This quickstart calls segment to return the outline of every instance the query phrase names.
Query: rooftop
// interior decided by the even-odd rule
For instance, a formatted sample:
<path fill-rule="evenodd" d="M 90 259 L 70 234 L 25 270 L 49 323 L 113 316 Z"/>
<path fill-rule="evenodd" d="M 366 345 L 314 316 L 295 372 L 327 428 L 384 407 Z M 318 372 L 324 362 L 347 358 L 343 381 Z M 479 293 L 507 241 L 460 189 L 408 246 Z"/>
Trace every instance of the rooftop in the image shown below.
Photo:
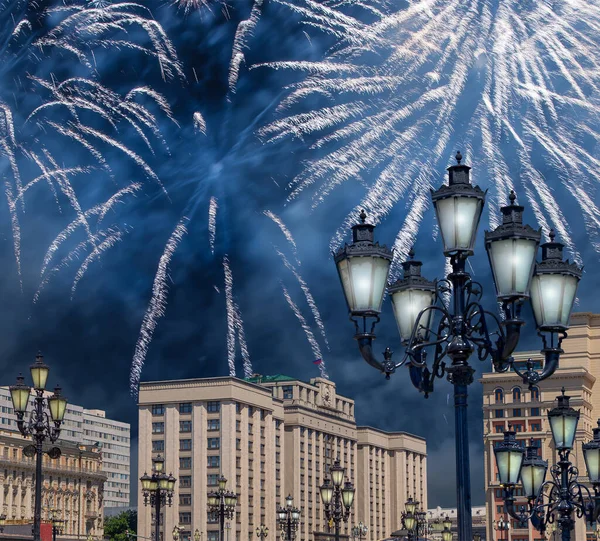
<path fill-rule="evenodd" d="M 257 384 L 274 382 L 291 381 L 297 381 L 297 379 L 289 376 L 280 374 L 272 375 L 265 375 L 255 374 L 248 378 L 244 378 L 244 381 Z"/>

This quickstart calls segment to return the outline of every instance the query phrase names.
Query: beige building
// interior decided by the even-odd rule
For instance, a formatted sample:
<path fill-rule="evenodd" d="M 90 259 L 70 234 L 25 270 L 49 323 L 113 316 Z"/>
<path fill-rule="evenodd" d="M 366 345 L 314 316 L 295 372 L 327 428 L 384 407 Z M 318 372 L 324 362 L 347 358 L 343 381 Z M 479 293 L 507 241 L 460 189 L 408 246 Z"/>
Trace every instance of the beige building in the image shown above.
<path fill-rule="evenodd" d="M 557 458 L 546 413 L 557 404 L 555 400 L 564 386 L 574 408 L 582 410 L 576 437 L 576 447 L 570 459 L 578 468 L 583 480 L 586 472 L 581 445 L 593 438 L 592 430 L 600 416 L 600 389 L 594 389 L 600 374 L 600 314 L 581 313 L 572 315 L 568 338 L 563 341 L 564 353 L 561 357 L 559 368 L 553 376 L 541 382 L 531 391 L 514 372 L 484 374 L 482 378 L 483 388 L 484 445 L 486 496 L 486 504 L 488 520 L 487 539 L 506 539 L 513 541 L 535 541 L 552 538 L 552 531 L 543 535 L 529 525 L 524 528 L 512 519 L 509 534 L 492 531 L 493 520 L 505 519 L 502 490 L 499 485 L 493 450 L 494 445 L 501 440 L 510 423 L 517 432 L 517 438 L 524 441 L 532 438 L 540 448 L 541 457 L 549 462 L 549 466 L 555 463 Z M 523 366 L 530 357 L 541 367 L 544 359 L 538 351 L 515 354 L 515 362 Z M 581 541 L 595 539 L 591 529 L 586 534 L 586 526 L 583 519 L 577 519 L 574 538 Z M 524 498 L 519 504 L 525 503 Z"/>
<path fill-rule="evenodd" d="M 291 493 L 302 514 L 297 541 L 312 541 L 314 532 L 328 531 L 318 489 L 328 468 L 338 456 L 349 478 L 357 488 L 352 517 L 342 531 L 347 535 L 353 525 L 361 521 L 369 527 L 369 540 L 384 538 L 399 527 L 400 514 L 407 496 L 413 496 L 426 504 L 426 447 L 424 439 L 404 433 L 387 433 L 373 428 L 356 426 L 353 400 L 337 395 L 334 382 L 318 377 L 307 383 L 284 376 L 256 377 L 246 380 L 228 377 L 141 383 L 139 398 L 139 476 L 151 469 L 151 458 L 160 453 L 166 458 L 166 469 L 178 478 L 173 506 L 163 512 L 163 539 L 168 539 L 176 523 L 183 528 L 183 538 L 189 538 L 197 528 L 205 541 L 218 541 L 218 523 L 207 522 L 207 491 L 215 489 L 219 475 L 223 473 L 229 481 L 228 488 L 240 494 L 235 517 L 226 531 L 233 541 L 251 541 L 257 526 L 264 523 L 276 537 L 276 506 L 284 503 L 285 496 Z M 151 537 L 152 510 L 140 504 L 138 514 L 138 534 Z"/>
<path fill-rule="evenodd" d="M 101 448 L 93 445 L 77 445 L 60 440 L 55 444 L 62 452 L 60 458 L 52 460 L 45 453 L 43 458 L 42 519 L 47 521 L 49 509 L 59 510 L 59 518 L 64 521 L 64 537 L 84 537 L 90 534 L 98 539 L 103 537 L 103 494 L 106 475 L 102 470 Z M 0 433 L 0 512 L 6 515 L 8 524 L 28 524 L 33 522 L 34 497 L 35 457 L 29 458 L 23 454 L 24 447 L 31 444 L 31 440 L 3 430 Z"/>

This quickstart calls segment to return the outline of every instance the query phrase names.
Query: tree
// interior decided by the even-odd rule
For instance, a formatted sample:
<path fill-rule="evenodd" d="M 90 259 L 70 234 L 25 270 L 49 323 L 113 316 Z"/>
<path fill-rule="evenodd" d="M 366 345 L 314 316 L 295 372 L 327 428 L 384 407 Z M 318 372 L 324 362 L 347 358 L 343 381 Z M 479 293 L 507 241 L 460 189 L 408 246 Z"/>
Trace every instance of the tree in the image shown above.
<path fill-rule="evenodd" d="M 137 532 L 137 511 L 127 510 L 118 515 L 106 518 L 104 524 L 104 538 L 113 541 L 128 541 L 127 532 L 134 534 Z M 129 538 L 129 541 L 134 541 L 135 538 Z"/>

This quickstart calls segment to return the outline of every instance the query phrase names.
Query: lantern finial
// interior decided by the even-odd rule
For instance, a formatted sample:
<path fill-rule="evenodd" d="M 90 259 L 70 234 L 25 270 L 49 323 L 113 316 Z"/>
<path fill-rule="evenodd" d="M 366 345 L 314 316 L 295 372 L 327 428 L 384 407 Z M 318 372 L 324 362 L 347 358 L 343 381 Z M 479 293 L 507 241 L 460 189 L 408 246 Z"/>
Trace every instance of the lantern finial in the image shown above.
<path fill-rule="evenodd" d="M 408 253 L 410 260 L 413 260 L 415 256 L 414 244 L 410 249 Z"/>
<path fill-rule="evenodd" d="M 554 228 L 551 228 L 549 234 L 550 242 L 554 242 L 555 236 L 556 236 Z"/>
<path fill-rule="evenodd" d="M 360 214 L 359 217 L 362 223 L 364 224 L 366 221 L 367 215 L 364 209 L 362 209 Z"/>
<path fill-rule="evenodd" d="M 462 159 L 462 155 L 460 151 L 457 151 L 456 155 L 455 156 L 456 159 L 459 166 Z"/>

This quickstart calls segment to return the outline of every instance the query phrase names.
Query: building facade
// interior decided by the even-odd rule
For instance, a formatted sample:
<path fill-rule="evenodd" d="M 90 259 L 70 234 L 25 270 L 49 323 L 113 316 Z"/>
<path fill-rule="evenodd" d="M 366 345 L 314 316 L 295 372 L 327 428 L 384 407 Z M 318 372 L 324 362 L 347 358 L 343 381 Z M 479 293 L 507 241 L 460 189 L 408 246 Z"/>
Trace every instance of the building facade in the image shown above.
<path fill-rule="evenodd" d="M 119 421 L 107 419 L 104 410 L 89 410 L 74 404 L 68 404 L 61 430 L 60 440 L 57 444 L 60 448 L 64 442 L 96 446 L 102 449 L 102 467 L 107 477 L 104 488 L 104 508 L 127 508 L 130 504 L 130 425 Z M 8 387 L 0 387 L 0 429 L 14 433 L 19 434 Z M 28 408 L 30 412 L 33 404 L 33 397 Z"/>
<path fill-rule="evenodd" d="M 240 494 L 235 516 L 226 530 L 232 541 L 250 541 L 259 525 L 263 524 L 276 536 L 276 509 L 290 493 L 302 513 L 298 533 L 298 541 L 313 540 L 315 532 L 328 532 L 328 527 L 318 489 L 337 456 L 357 490 L 351 519 L 341 533 L 348 535 L 352 526 L 360 520 L 369 527 L 369 540 L 381 539 L 398 528 L 400 512 L 395 506 L 412 495 L 426 503 L 426 445 L 423 439 L 404 433 L 387 433 L 373 428 L 356 426 L 353 400 L 337 395 L 334 382 L 318 377 L 307 383 L 284 376 L 256 377 L 245 380 L 228 377 L 141 383 L 139 398 L 139 476 L 151 470 L 152 457 L 161 454 L 166 459 L 166 469 L 178 478 L 173 505 L 162 513 L 163 540 L 167 539 L 176 524 L 184 528 L 182 538 L 189 538 L 197 528 L 205 541 L 218 541 L 218 524 L 207 521 L 207 491 L 214 490 L 221 472 L 228 480 L 228 488 Z M 138 505 L 138 534 L 150 538 L 154 512 L 148 507 Z M 140 492 L 138 502 L 144 501 Z"/>
<path fill-rule="evenodd" d="M 50 510 L 56 510 L 60 519 L 64 521 L 64 537 L 85 537 L 90 534 L 97 538 L 103 538 L 103 506 L 105 474 L 102 470 L 102 458 L 101 449 L 97 446 L 60 442 L 61 456 L 51 460 L 47 454 L 43 455 L 42 520 L 48 520 Z M 35 485 L 35 457 L 27 457 L 23 452 L 24 447 L 30 444 L 30 441 L 9 431 L 0 430 L 0 512 L 6 515 L 7 524 L 30 524 L 33 520 Z"/>
<path fill-rule="evenodd" d="M 594 389 L 600 376 L 600 315 L 587 313 L 572 314 L 568 338 L 563 341 L 564 353 L 561 357 L 560 366 L 554 375 L 530 390 L 514 372 L 484 374 L 482 378 L 483 389 L 484 443 L 486 502 L 488 521 L 488 539 L 514 541 L 535 541 L 551 539 L 555 532 L 549 530 L 545 535 L 532 528 L 531 524 L 523 525 L 505 515 L 502 490 L 499 485 L 493 450 L 495 444 L 503 439 L 503 433 L 510 424 L 517 433 L 517 438 L 525 443 L 532 439 L 538 447 L 540 456 L 552 466 L 557 460 L 547 416 L 548 410 L 556 406 L 556 398 L 564 387 L 573 407 L 581 411 L 576 437 L 576 444 L 570 459 L 579 470 L 581 477 L 586 472 L 581 445 L 593 438 L 592 429 L 596 426 L 600 413 L 600 389 Z M 514 354 L 515 363 L 523 365 L 531 358 L 539 369 L 543 364 L 543 357 L 537 351 Z M 574 539 L 588 541 L 596 538 L 592 530 L 588 531 L 583 519 L 577 519 Z M 501 518 L 505 520 L 510 519 L 510 530 L 506 532 L 495 532 L 493 526 Z M 519 505 L 526 504 L 526 499 L 518 500 Z"/>

